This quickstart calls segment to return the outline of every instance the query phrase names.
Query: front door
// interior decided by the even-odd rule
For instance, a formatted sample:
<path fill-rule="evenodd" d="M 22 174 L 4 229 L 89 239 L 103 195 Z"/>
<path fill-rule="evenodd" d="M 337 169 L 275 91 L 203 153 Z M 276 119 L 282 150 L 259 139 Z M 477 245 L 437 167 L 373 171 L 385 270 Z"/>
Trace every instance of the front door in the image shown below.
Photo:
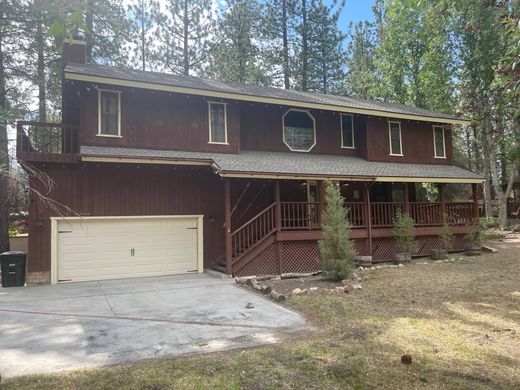
<path fill-rule="evenodd" d="M 319 189 L 317 181 L 307 181 L 307 194 L 308 210 L 309 224 L 311 228 L 319 228 L 320 225 L 319 220 L 319 209 L 320 211 L 319 202 Z"/>

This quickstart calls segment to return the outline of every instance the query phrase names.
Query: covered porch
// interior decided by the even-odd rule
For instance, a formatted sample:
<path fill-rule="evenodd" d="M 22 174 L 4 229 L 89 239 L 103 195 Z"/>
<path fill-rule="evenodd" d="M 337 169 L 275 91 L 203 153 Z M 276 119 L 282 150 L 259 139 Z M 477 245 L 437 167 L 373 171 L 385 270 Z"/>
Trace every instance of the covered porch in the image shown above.
<path fill-rule="evenodd" d="M 311 272 L 319 269 L 319 257 L 318 240 L 322 239 L 321 222 L 322 211 L 326 206 L 324 191 L 326 180 L 310 179 L 283 179 L 225 178 L 225 208 L 226 224 L 230 229 L 225 228 L 226 256 L 219 261 L 228 274 L 242 275 L 277 274 L 289 272 Z M 431 250 L 439 247 L 438 237 L 445 218 L 455 236 L 453 251 L 464 250 L 464 236 L 471 230 L 474 219 L 479 215 L 478 203 L 471 201 L 446 201 L 446 183 L 432 183 L 436 190 L 435 201 L 422 201 L 417 190 L 422 182 L 408 181 L 397 182 L 369 180 L 336 180 L 345 199 L 344 206 L 352 228 L 350 234 L 359 255 L 372 256 L 375 262 L 392 261 L 398 249 L 393 238 L 393 220 L 399 210 L 408 213 L 414 219 L 419 249 L 415 255 L 429 255 Z M 478 183 L 467 183 L 467 192 L 472 200 L 478 189 Z"/>

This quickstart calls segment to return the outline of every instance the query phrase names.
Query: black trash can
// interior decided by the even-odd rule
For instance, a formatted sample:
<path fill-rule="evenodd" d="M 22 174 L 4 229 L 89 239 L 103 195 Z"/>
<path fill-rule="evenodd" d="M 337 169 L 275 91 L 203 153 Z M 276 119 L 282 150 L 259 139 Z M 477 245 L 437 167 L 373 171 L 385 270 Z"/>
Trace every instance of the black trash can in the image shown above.
<path fill-rule="evenodd" d="M 0 254 L 1 276 L 2 287 L 17 287 L 25 285 L 26 261 L 26 254 L 23 252 L 11 251 Z"/>

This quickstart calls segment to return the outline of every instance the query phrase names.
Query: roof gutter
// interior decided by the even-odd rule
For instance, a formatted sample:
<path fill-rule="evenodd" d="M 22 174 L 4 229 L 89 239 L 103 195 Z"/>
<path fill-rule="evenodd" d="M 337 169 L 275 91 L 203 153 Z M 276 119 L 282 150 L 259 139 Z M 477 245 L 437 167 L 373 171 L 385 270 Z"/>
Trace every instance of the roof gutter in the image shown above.
<path fill-rule="evenodd" d="M 438 123 L 466 125 L 472 123 L 466 119 L 446 118 L 429 116 L 398 113 L 388 111 L 364 109 L 337 105 L 303 102 L 302 101 L 279 98 L 250 95 L 235 93 L 183 87 L 156 83 L 138 81 L 107 77 L 88 75 L 65 71 L 65 79 L 70 80 L 81 81 L 135 88 L 156 90 L 160 91 L 180 93 L 194 95 L 261 103 L 283 105 L 311 109 L 319 109 L 323 110 L 394 118 L 398 119 L 413 120 Z"/>

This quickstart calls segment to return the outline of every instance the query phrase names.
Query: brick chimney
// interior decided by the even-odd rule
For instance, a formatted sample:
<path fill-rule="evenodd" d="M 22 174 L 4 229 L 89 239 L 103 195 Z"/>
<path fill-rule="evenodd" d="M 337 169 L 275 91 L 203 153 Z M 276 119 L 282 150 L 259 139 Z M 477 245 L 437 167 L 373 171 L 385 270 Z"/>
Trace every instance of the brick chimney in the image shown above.
<path fill-rule="evenodd" d="M 63 44 L 62 61 L 64 67 L 69 63 L 73 63 L 84 64 L 86 63 L 86 42 L 81 40 L 71 39 L 66 39 Z"/>

